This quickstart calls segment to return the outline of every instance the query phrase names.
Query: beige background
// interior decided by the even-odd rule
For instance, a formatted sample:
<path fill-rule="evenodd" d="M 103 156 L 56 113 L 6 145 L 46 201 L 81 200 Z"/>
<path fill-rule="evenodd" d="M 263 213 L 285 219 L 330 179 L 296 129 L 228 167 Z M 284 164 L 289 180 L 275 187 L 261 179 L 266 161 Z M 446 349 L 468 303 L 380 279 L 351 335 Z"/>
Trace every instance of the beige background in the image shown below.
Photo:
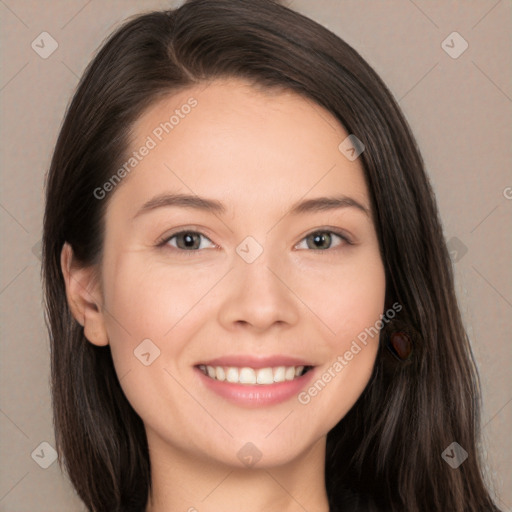
<path fill-rule="evenodd" d="M 437 1 L 383 0 L 288 0 L 289 5 L 333 30 L 359 51 L 382 77 L 397 98 L 416 135 L 436 192 L 447 239 L 452 247 L 460 304 L 480 370 L 483 390 L 483 439 L 492 487 L 503 511 L 512 511 L 511 441 L 512 390 L 510 373 L 512 316 L 511 241 L 512 226 L 511 123 L 511 35 L 512 5 L 510 0 Z M 2 63 L 0 86 L 2 144 L 0 214 L 2 241 L 0 288 L 1 317 L 0 400 L 0 512 L 64 512 L 84 510 L 55 461 L 45 470 L 34 461 L 48 460 L 49 447 L 38 447 L 42 441 L 54 446 L 49 393 L 49 348 L 42 315 L 38 247 L 41 234 L 43 206 L 43 181 L 66 105 L 93 51 L 122 19 L 139 11 L 176 5 L 178 2 L 118 0 L 112 1 L 86 0 L 60 1 L 0 0 Z M 45 60 L 30 47 L 33 40 L 45 30 L 58 42 L 58 49 Z M 440 44 L 455 30 L 470 44 L 468 48 L 457 60 L 449 56 Z"/>

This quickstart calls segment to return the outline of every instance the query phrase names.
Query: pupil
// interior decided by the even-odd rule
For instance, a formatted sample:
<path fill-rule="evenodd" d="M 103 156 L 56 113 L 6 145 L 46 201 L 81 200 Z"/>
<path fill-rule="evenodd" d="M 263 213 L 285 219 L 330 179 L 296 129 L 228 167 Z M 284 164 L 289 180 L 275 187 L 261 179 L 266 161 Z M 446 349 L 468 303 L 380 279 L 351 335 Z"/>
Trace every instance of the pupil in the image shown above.
<path fill-rule="evenodd" d="M 328 247 L 329 244 L 330 236 L 330 235 L 326 233 L 321 233 L 323 234 L 316 234 L 318 235 L 314 236 L 314 240 L 315 244 L 318 244 L 321 245 L 323 241 L 325 245 L 326 242 Z"/>
<path fill-rule="evenodd" d="M 194 239 L 193 235 L 189 234 L 187 234 L 184 236 L 185 246 L 189 248 L 194 246 Z"/>

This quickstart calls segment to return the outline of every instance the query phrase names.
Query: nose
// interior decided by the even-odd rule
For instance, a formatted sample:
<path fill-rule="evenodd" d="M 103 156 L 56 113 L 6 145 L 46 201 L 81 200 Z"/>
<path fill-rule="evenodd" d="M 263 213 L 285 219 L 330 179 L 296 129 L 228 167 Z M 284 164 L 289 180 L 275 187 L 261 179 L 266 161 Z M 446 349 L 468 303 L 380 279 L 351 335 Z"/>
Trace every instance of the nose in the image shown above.
<path fill-rule="evenodd" d="M 263 332 L 278 324 L 283 327 L 295 325 L 298 321 L 300 312 L 300 302 L 293 292 L 293 284 L 286 282 L 291 279 L 290 272 L 285 272 L 285 265 L 282 261 L 279 265 L 275 259 L 266 256 L 268 252 L 264 251 L 253 263 L 246 262 L 241 257 L 235 256 L 234 267 L 228 275 L 229 280 L 226 284 L 226 292 L 218 314 L 218 319 L 225 329 L 230 330 L 239 329 L 242 325 L 256 332 Z"/>

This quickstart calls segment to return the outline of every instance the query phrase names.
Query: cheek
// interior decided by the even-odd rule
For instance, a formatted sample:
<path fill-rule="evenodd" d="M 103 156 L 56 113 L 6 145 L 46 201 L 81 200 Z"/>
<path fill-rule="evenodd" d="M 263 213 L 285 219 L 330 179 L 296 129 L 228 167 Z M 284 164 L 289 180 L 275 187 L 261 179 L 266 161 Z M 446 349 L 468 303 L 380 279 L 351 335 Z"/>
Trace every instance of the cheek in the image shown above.
<path fill-rule="evenodd" d="M 129 326 L 136 332 L 140 334 L 160 337 L 171 328 L 174 322 L 185 315 L 202 294 L 204 294 L 211 279 L 204 270 L 200 269 L 189 271 L 177 265 L 167 265 L 160 263 L 149 262 L 142 255 L 126 253 L 118 258 L 105 279 L 107 291 L 106 296 L 106 305 L 119 321 Z"/>
<path fill-rule="evenodd" d="M 117 366 L 122 364 L 124 370 L 133 362 L 134 352 L 142 341 L 149 339 L 163 352 L 168 362 L 176 359 L 186 345 L 186 338 L 173 336 L 173 343 L 169 343 L 170 336 L 175 327 L 187 323 L 197 306 L 222 276 L 223 271 L 219 268 L 201 267 L 197 265 L 170 265 L 163 262 L 149 262 L 138 252 L 127 252 L 119 255 L 115 260 L 104 265 L 104 280 L 105 304 L 107 312 L 105 317 L 112 353 Z"/>
<path fill-rule="evenodd" d="M 347 255 L 343 264 L 327 265 L 320 263 L 303 270 L 297 289 L 300 297 L 303 302 L 311 311 L 325 329 L 326 337 L 333 349 L 342 350 L 348 341 L 355 337 L 366 328 L 375 324 L 383 312 L 385 297 L 385 272 L 377 251 L 367 250 Z"/>
<path fill-rule="evenodd" d="M 202 265 L 185 262 L 171 265 L 163 261 L 147 262 L 139 252 L 124 252 L 105 266 L 104 281 L 107 328 L 113 353 L 117 359 L 133 357 L 133 351 L 144 339 L 152 339 L 158 346 L 178 324 L 181 328 L 195 317 L 198 322 L 206 319 L 197 318 L 200 310 L 212 317 L 216 317 L 215 304 L 205 299 L 215 287 L 213 296 L 237 292 L 223 290 L 222 278 L 229 268 L 217 263 Z M 323 255 L 298 263 L 291 261 L 283 276 L 298 299 L 297 306 L 303 313 L 301 322 L 315 328 L 323 337 L 322 346 L 337 354 L 345 352 L 351 341 L 367 328 L 375 324 L 383 310 L 385 290 L 384 270 L 376 251 L 369 249 L 338 256 L 346 261 L 334 264 L 333 259 L 322 261 Z M 172 350 L 171 359 L 178 355 L 186 341 L 173 337 L 173 344 L 165 344 L 166 352 Z"/>
<path fill-rule="evenodd" d="M 329 327 L 323 340 L 329 347 L 329 356 L 323 365 L 316 370 L 315 378 L 299 396 L 298 401 L 303 412 L 311 417 L 322 418 L 319 434 L 327 432 L 343 418 L 360 396 L 371 377 L 379 344 L 379 329 L 381 316 L 384 312 L 385 292 L 385 273 L 380 258 L 376 257 L 375 252 L 369 253 L 347 265 L 329 273 L 329 279 L 317 280 L 318 284 L 324 286 L 310 287 L 303 291 L 312 310 L 316 311 L 323 325 Z"/>

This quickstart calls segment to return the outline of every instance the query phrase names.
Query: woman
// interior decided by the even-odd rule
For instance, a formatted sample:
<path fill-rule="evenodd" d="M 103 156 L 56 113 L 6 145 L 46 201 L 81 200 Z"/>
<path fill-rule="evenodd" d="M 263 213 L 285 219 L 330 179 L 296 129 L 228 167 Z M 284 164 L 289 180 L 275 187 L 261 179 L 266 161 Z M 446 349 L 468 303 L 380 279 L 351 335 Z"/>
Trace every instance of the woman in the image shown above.
<path fill-rule="evenodd" d="M 62 126 L 48 177 L 44 231 L 44 270 L 47 313 L 52 346 L 52 391 L 58 452 L 82 501 L 93 511 L 364 511 L 497 511 L 484 485 L 478 454 L 478 380 L 455 297 L 452 271 L 432 191 L 411 132 L 390 92 L 371 68 L 352 48 L 322 26 L 272 1 L 190 0 L 178 9 L 137 16 L 113 33 L 86 70 Z"/>

